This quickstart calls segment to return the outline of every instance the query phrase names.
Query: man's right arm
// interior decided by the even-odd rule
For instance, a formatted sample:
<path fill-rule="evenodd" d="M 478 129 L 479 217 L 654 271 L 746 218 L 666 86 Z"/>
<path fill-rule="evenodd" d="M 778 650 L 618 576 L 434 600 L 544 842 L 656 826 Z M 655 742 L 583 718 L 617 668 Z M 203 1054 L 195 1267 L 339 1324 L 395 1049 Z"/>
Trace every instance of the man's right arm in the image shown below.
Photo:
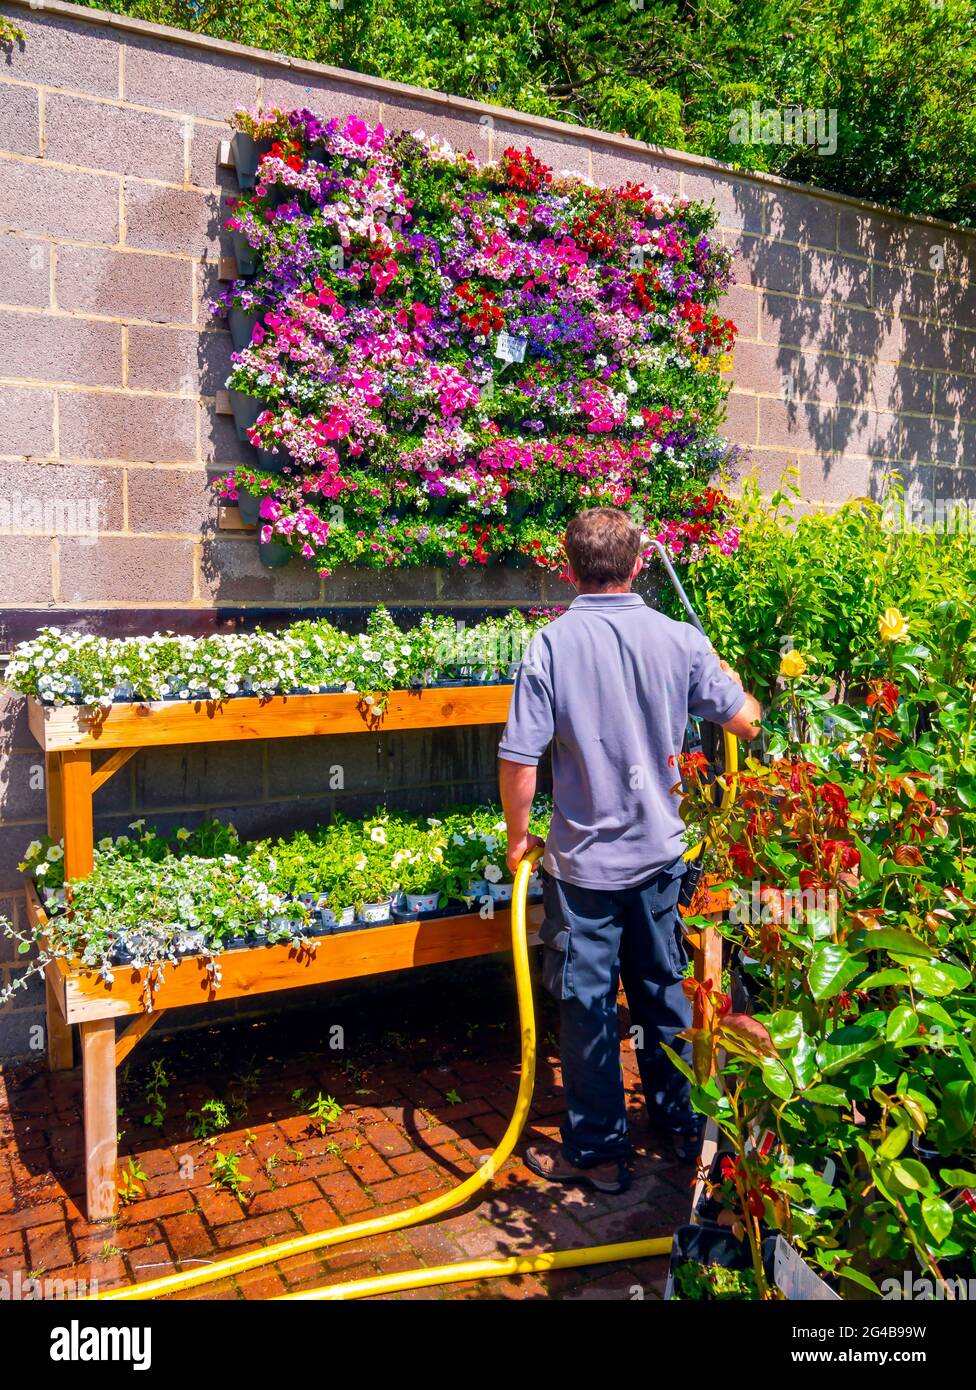
<path fill-rule="evenodd" d="M 737 738 L 752 740 L 760 733 L 761 708 L 757 700 L 744 690 L 741 679 L 728 663 L 720 659 L 705 638 L 693 632 L 690 639 L 693 645 L 690 675 L 688 708 L 690 713 L 718 725 Z"/>
<path fill-rule="evenodd" d="M 751 741 L 759 735 L 762 712 L 760 704 L 750 692 L 745 692 L 740 676 L 722 659 L 720 665 L 722 671 L 738 684 L 743 690 L 745 700 L 742 706 L 733 717 L 721 725 L 724 731 L 741 740 Z"/>

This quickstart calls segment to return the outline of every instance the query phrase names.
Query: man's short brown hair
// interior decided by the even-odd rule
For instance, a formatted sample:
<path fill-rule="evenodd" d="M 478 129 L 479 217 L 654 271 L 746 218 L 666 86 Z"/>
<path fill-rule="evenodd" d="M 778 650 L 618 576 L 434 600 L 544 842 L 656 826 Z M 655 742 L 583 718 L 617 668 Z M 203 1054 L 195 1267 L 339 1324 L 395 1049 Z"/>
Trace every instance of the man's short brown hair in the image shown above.
<path fill-rule="evenodd" d="M 640 548 L 640 532 L 625 512 L 614 508 L 601 507 L 583 510 L 567 526 L 565 546 L 571 568 L 577 579 L 588 584 L 606 585 L 621 584 L 630 579 Z"/>

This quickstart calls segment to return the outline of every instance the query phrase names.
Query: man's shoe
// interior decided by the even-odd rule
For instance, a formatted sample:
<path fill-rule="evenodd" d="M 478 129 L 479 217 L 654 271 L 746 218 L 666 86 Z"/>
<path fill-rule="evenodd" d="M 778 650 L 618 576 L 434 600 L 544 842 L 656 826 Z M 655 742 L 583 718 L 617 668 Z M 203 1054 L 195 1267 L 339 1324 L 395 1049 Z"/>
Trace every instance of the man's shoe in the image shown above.
<path fill-rule="evenodd" d="M 693 1163 L 698 1159 L 701 1149 L 703 1134 L 703 1126 L 698 1126 L 690 1130 L 673 1130 L 669 1132 L 670 1141 L 676 1157 L 681 1163 Z"/>
<path fill-rule="evenodd" d="M 704 1130 L 704 1118 L 694 1114 L 689 1115 L 685 1121 L 676 1124 L 675 1120 L 659 1107 L 647 1107 L 650 1123 L 657 1132 L 668 1139 L 678 1161 L 685 1163 L 692 1163 L 699 1157 Z"/>
<path fill-rule="evenodd" d="M 631 1184 L 630 1172 L 622 1163 L 613 1161 L 586 1168 L 579 1167 L 571 1163 L 558 1148 L 543 1148 L 539 1146 L 530 1146 L 525 1151 L 524 1162 L 531 1172 L 547 1181 L 576 1186 L 588 1186 L 599 1192 L 614 1195 L 625 1192 Z"/>

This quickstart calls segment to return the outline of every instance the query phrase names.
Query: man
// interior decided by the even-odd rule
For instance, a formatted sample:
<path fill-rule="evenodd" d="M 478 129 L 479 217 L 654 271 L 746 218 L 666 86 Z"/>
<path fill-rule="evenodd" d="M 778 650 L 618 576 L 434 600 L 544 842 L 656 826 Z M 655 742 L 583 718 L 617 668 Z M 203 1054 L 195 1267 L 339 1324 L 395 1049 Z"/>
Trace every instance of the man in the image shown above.
<path fill-rule="evenodd" d="M 691 1024 L 690 1005 L 681 989 L 687 962 L 677 907 L 687 845 L 674 787 L 680 776 L 675 765 L 690 714 L 714 722 L 741 739 L 757 736 L 761 707 L 693 625 L 665 618 L 630 590 L 642 567 L 639 532 L 624 512 L 598 507 L 575 516 L 565 534 L 569 573 L 578 595 L 565 613 L 535 635 L 521 665 L 499 749 L 499 780 L 508 833 L 508 863 L 512 870 L 538 839 L 527 832 L 541 754 L 552 743 L 553 815 L 544 855 L 544 985 L 560 1002 L 560 1048 L 566 1112 L 561 1147 L 531 1146 L 524 1157 L 529 1169 L 549 1181 L 587 1184 L 603 1192 L 623 1192 L 629 1184 L 627 1129 L 617 1017 L 618 975 L 626 990 L 646 1106 L 653 1121 L 670 1132 L 677 1153 L 686 1159 L 697 1151 L 701 1123 L 690 1107 L 689 1085 L 659 1047 L 662 1042 L 688 1054 L 675 1035 Z"/>

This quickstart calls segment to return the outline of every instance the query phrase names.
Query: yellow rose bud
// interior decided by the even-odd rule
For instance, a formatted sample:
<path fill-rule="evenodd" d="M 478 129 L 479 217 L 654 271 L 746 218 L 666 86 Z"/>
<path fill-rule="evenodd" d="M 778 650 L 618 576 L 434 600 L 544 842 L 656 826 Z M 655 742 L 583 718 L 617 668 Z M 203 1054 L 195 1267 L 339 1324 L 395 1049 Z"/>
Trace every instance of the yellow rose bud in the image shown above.
<path fill-rule="evenodd" d="M 909 625 L 905 618 L 897 608 L 889 608 L 884 611 L 878 622 L 878 629 L 881 640 L 885 642 L 901 642 L 906 640 L 909 634 Z"/>
<path fill-rule="evenodd" d="M 791 680 L 801 676 L 807 671 L 807 663 L 803 656 L 795 649 L 784 654 L 780 663 L 779 672 L 782 677 Z"/>

